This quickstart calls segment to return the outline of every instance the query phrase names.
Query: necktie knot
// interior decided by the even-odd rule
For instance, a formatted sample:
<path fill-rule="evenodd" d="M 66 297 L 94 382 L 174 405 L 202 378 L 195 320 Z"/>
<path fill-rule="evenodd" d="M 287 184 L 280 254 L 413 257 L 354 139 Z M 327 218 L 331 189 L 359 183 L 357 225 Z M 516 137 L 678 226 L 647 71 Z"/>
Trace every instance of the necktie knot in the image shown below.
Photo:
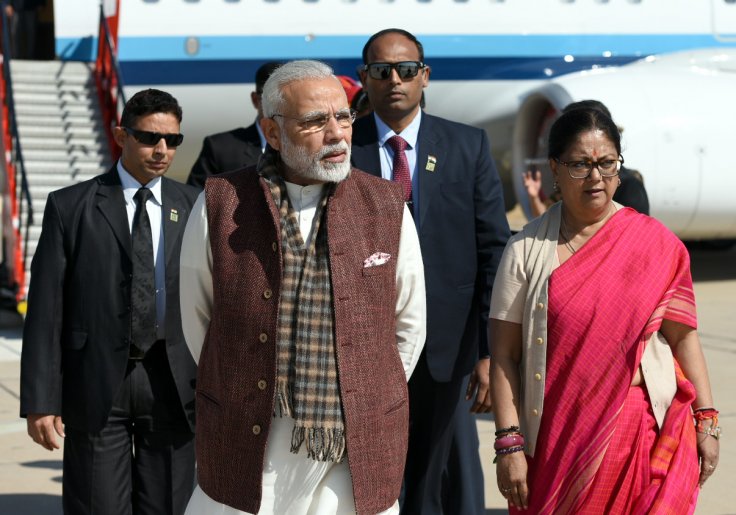
<path fill-rule="evenodd" d="M 148 188 L 143 187 L 138 189 L 134 196 L 134 198 L 139 204 L 144 205 L 150 199 L 152 195 L 152 191 Z"/>
<path fill-rule="evenodd" d="M 401 136 L 395 135 L 387 140 L 387 144 L 392 148 L 394 152 L 403 152 L 408 146 L 408 142 L 401 137 Z"/>

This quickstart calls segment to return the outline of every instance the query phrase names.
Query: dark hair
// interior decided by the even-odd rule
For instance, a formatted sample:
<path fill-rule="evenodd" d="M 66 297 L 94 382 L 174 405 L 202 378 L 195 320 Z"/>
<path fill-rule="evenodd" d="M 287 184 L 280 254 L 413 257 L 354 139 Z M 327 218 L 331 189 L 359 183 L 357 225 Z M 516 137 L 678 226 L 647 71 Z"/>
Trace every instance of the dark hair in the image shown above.
<path fill-rule="evenodd" d="M 256 93 L 260 95 L 263 91 L 263 88 L 266 82 L 272 73 L 284 63 L 278 62 L 271 62 L 267 62 L 259 67 L 256 73 L 255 77 Z"/>
<path fill-rule="evenodd" d="M 120 126 L 132 128 L 139 117 L 145 116 L 156 113 L 168 113 L 174 115 L 179 123 L 181 123 L 182 117 L 182 110 L 177 101 L 170 93 L 156 89 L 147 89 L 138 92 L 126 102 L 121 118 Z"/>
<path fill-rule="evenodd" d="M 586 107 L 582 107 L 563 112 L 562 116 L 556 120 L 550 129 L 548 151 L 548 159 L 558 159 L 573 144 L 582 133 L 594 130 L 602 130 L 608 138 L 614 145 L 619 155 L 621 154 L 620 134 L 616 125 L 611 118 L 602 111 L 598 109 Z"/>
<path fill-rule="evenodd" d="M 586 99 L 588 100 L 584 100 L 568 104 L 561 112 L 565 113 L 575 109 L 585 108 L 594 109 L 600 111 L 607 116 L 612 119 L 612 116 L 608 108 L 600 101 L 591 99 Z"/>
<path fill-rule="evenodd" d="M 363 63 L 368 65 L 368 53 L 370 48 L 374 41 L 383 36 L 391 33 L 402 35 L 414 43 L 417 48 L 419 56 L 419 61 L 424 61 L 424 53 L 422 45 L 414 35 L 405 30 L 397 28 L 390 28 L 379 31 L 371 36 L 363 47 L 362 54 Z"/>

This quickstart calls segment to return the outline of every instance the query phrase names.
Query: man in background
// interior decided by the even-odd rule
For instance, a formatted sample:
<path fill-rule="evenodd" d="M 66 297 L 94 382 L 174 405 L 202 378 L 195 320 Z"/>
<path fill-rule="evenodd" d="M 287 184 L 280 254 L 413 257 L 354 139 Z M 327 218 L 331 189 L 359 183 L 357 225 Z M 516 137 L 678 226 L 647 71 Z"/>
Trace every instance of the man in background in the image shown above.
<path fill-rule="evenodd" d="M 360 78 L 375 114 L 356 120 L 353 133 L 353 163 L 356 168 L 402 184 L 405 202 L 410 206 L 418 230 L 424 264 L 427 299 L 427 341 L 409 385 L 410 399 L 410 432 L 402 513 L 429 515 L 442 513 L 485 514 L 482 473 L 475 422 L 463 402 L 474 397 L 470 410 L 475 413 L 488 413 L 491 407 L 488 386 L 490 363 L 486 332 L 490 294 L 499 260 L 509 235 L 500 180 L 491 157 L 488 138 L 482 130 L 425 114 L 421 108 L 424 88 L 429 84 L 430 69 L 424 62 L 423 47 L 416 37 L 401 29 L 387 29 L 374 34 L 364 46 Z M 448 481 L 441 480 L 446 468 Z M 449 461 L 452 454 L 460 459 Z"/>
<path fill-rule="evenodd" d="M 255 77 L 256 89 L 251 94 L 251 101 L 257 112 L 256 122 L 245 128 L 238 128 L 208 136 L 204 139 L 202 149 L 190 172 L 186 183 L 203 189 L 207 177 L 212 175 L 235 170 L 257 164 L 266 146 L 266 140 L 260 127 L 259 122 L 263 116 L 261 100 L 264 84 L 273 71 L 282 64 L 277 62 L 267 62 L 258 69 Z"/>

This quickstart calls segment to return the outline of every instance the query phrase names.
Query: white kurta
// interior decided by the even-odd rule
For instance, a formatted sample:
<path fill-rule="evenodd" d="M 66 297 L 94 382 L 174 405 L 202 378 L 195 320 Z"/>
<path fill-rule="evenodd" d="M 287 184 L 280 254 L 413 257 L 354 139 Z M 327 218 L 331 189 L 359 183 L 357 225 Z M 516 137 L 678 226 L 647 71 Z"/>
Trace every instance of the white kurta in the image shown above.
<path fill-rule="evenodd" d="M 263 500 L 259 515 L 290 513 L 294 515 L 355 513 L 352 497 L 352 486 L 346 460 L 339 464 L 319 462 L 307 459 L 305 453 L 293 454 L 289 452 L 293 420 L 276 418 L 272 426 L 266 450 L 266 461 L 264 469 Z M 213 298 L 212 275 L 212 257 L 209 239 L 205 195 L 204 191 L 198 199 L 189 218 L 183 239 L 180 267 L 180 298 L 184 336 L 194 359 L 198 362 L 210 320 Z M 426 298 L 423 267 L 417 233 L 410 212 L 405 207 L 402 223 L 398 257 L 396 255 L 396 342 L 406 375 L 407 381 L 416 366 L 425 342 L 426 332 Z M 322 194 L 323 185 L 301 186 L 286 182 L 287 191 L 295 211 L 303 239 L 308 243 L 312 236 L 313 219 Z M 197 486 L 187 509 L 186 515 L 239 515 L 244 513 L 213 501 Z M 398 503 L 385 513 L 398 513 Z"/>

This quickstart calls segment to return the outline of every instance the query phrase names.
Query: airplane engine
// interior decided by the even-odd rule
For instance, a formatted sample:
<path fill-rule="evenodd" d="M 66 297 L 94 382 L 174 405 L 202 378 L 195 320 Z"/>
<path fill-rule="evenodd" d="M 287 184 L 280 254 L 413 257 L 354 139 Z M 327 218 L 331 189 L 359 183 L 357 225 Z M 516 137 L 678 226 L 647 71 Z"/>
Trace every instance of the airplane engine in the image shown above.
<path fill-rule="evenodd" d="M 649 196 L 651 215 L 659 219 L 683 239 L 736 238 L 736 145 L 732 125 L 736 119 L 736 49 L 691 51 L 646 58 L 626 66 L 586 71 L 559 77 L 529 92 L 523 99 L 514 124 L 512 140 L 512 172 L 514 191 L 528 217 L 529 206 L 522 179 L 523 171 L 534 168 L 542 170 L 544 191 L 548 197 L 552 192 L 552 177 L 547 161 L 547 139 L 550 128 L 564 106 L 573 101 L 596 99 L 606 104 L 622 131 L 622 151 L 626 166 L 641 173 Z"/>

